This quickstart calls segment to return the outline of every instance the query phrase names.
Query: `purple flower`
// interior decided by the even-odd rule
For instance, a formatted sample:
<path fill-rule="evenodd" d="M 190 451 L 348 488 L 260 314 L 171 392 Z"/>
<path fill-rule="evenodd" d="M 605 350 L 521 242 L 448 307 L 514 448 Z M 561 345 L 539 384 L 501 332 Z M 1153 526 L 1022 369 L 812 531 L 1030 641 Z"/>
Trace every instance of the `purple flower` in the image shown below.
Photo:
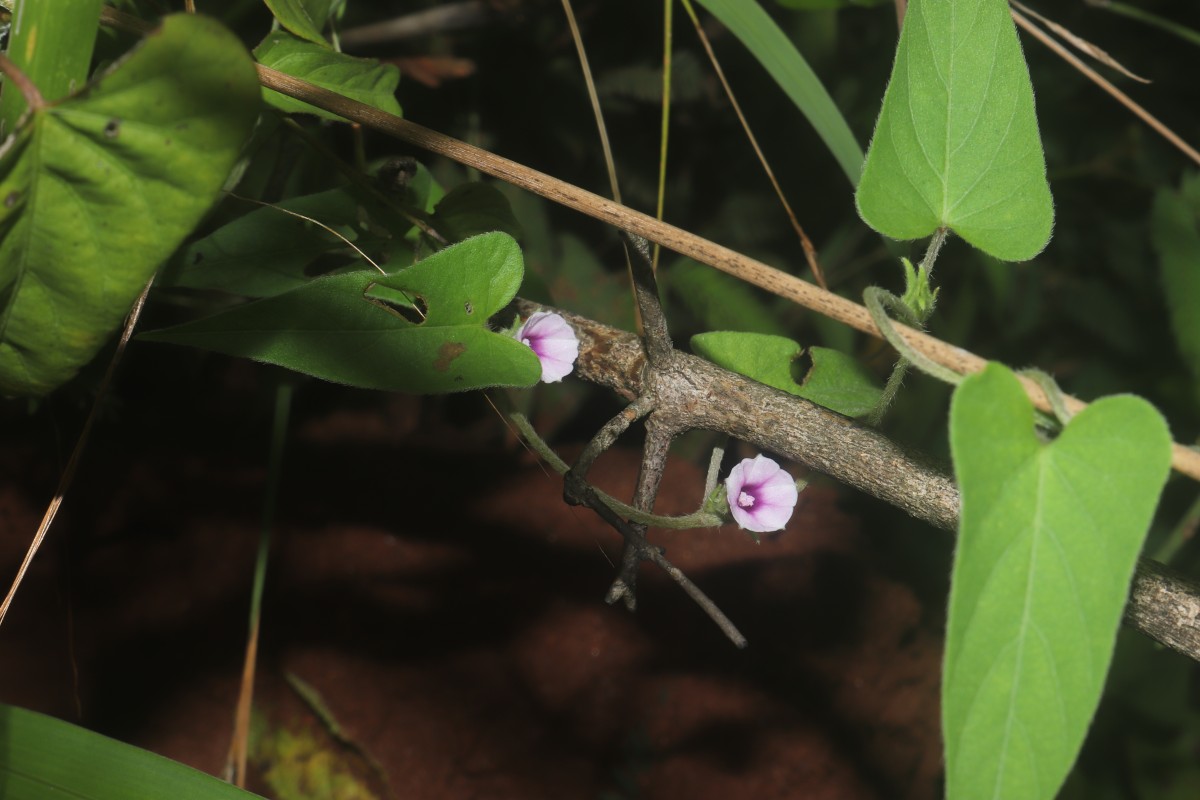
<path fill-rule="evenodd" d="M 798 490 L 791 476 L 774 461 L 761 454 L 752 459 L 745 459 L 733 468 L 725 483 L 729 509 L 735 521 L 741 528 L 758 533 L 782 530 L 790 518 L 798 499 Z"/>
<path fill-rule="evenodd" d="M 579 342 L 573 330 L 560 314 L 540 311 L 532 314 L 516 332 L 516 338 L 535 352 L 541 362 L 543 382 L 558 382 L 572 371 L 579 349 Z"/>

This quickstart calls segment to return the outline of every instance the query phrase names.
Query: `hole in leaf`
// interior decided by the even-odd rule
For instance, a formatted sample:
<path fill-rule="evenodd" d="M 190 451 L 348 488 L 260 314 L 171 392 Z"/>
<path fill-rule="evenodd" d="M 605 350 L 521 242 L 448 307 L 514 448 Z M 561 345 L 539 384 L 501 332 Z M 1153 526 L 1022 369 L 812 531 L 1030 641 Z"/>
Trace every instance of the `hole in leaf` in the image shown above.
<path fill-rule="evenodd" d="M 812 358 L 808 349 L 806 348 L 791 361 L 790 368 L 790 373 L 793 380 L 799 385 L 804 385 L 810 376 L 814 365 Z"/>
<path fill-rule="evenodd" d="M 114 139 L 119 135 L 121 123 L 119 119 L 113 118 L 108 121 L 103 130 L 103 135 L 107 138 Z"/>
<path fill-rule="evenodd" d="M 428 313 L 428 303 L 421 295 L 410 295 L 399 289 L 395 289 L 377 284 L 372 282 L 364 292 L 364 296 L 367 301 L 415 325 L 420 325 L 426 320 Z"/>

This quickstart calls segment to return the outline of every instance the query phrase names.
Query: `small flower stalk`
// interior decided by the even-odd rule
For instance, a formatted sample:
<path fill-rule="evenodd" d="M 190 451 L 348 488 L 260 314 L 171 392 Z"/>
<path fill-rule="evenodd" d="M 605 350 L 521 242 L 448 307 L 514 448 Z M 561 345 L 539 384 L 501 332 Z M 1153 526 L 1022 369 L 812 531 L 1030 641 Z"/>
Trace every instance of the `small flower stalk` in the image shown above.
<path fill-rule="evenodd" d="M 558 382 L 571 373 L 579 351 L 579 341 L 574 331 L 562 316 L 551 312 L 539 311 L 531 315 L 516 331 L 515 338 L 533 350 L 540 360 L 542 369 L 542 381 L 548 383 Z"/>
<path fill-rule="evenodd" d="M 725 495 L 729 513 L 740 527 L 753 533 L 764 533 L 782 530 L 790 519 L 798 500 L 799 490 L 797 483 L 777 462 L 761 454 L 752 459 L 745 459 L 733 468 L 725 481 Z"/>

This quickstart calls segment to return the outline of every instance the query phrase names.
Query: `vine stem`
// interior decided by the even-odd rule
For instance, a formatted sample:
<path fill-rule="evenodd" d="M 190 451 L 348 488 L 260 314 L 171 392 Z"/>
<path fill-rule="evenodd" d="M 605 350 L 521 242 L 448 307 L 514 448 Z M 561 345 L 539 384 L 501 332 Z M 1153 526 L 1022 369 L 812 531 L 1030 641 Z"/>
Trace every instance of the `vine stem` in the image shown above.
<path fill-rule="evenodd" d="M 591 487 L 595 494 L 607 507 L 629 520 L 640 524 L 669 529 L 682 530 L 707 527 L 718 527 L 727 522 L 717 515 L 707 511 L 702 507 L 692 514 L 680 516 L 664 516 L 641 511 L 616 499 L 596 488 Z M 560 476 L 564 476 L 572 469 L 539 435 L 525 416 L 519 413 L 512 413 L 509 417 L 514 426 L 534 451 Z"/>
<path fill-rule="evenodd" d="M 15 65 L 6 55 L 0 54 L 0 71 L 21 93 L 26 103 L 31 111 L 37 111 L 45 108 L 47 104 L 40 92 L 26 74 Z"/>
<path fill-rule="evenodd" d="M 862 305 L 685 230 L 508 159 L 262 65 L 256 65 L 262 85 L 463 164 L 542 197 L 659 244 L 870 335 L 883 337 L 867 309 Z M 965 376 L 983 370 L 988 360 L 908 326 L 896 324 L 897 335 L 913 349 L 946 368 Z M 1200 482 L 1200 451 L 1175 443 L 1173 447 L 1172 467 Z M 1040 386 L 1028 377 L 1017 376 L 1024 390 L 1038 409 L 1051 413 L 1053 407 Z M 1088 407 L 1084 401 L 1064 395 L 1064 404 L 1074 414 Z"/>
<path fill-rule="evenodd" d="M 508 159 L 291 76 L 258 64 L 257 69 L 261 85 L 473 168 L 549 200 L 645 238 L 870 335 L 883 338 L 866 307 L 689 232 Z M 894 325 L 899 338 L 929 359 L 963 376 L 984 370 L 988 360 L 908 326 Z M 1172 468 L 1200 482 L 1200 450 L 1175 443 L 1172 449 Z M 135 31 L 146 30 L 145 22 L 106 6 L 102 10 L 101 22 Z M 1053 413 L 1052 403 L 1040 386 L 1028 377 L 1017 375 L 1024 390 L 1038 409 Z M 1065 394 L 1062 400 L 1069 411 L 1076 414 L 1087 407 L 1087 403 Z"/>

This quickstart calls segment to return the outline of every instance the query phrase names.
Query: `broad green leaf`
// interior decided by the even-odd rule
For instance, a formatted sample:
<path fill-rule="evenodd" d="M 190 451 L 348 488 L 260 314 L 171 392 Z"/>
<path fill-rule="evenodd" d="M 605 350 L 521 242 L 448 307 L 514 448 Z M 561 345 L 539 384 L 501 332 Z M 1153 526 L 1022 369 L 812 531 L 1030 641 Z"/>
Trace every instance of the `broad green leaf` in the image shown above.
<path fill-rule="evenodd" d="M 1028 260 L 1039 253 L 1050 240 L 1054 207 L 1047 182 L 1030 81 L 1008 5 L 1004 0 L 914 0 L 908 6 L 891 77 L 855 198 L 861 215 L 872 228 L 892 238 L 905 240 L 926 236 L 945 226 L 982 251 L 1006 261 Z"/>
<path fill-rule="evenodd" d="M 328 50 L 329 46 L 321 31 L 324 25 L 324 18 L 314 18 L 311 7 L 315 4 L 307 3 L 302 0 L 263 0 L 282 26 L 296 36 L 300 38 L 319 45 Z"/>
<path fill-rule="evenodd" d="M 0 393 L 38 395 L 56 388 L 90 360 L 120 322 L 153 272 L 194 228 L 217 196 L 261 107 L 253 64 L 238 40 L 212 19 L 191 15 L 171 16 L 110 72 L 78 95 L 34 113 L 0 158 L 0 321 Z"/>
<path fill-rule="evenodd" d="M 1013 374 L 1002 365 L 994 364 L 960 384 L 952 401 L 950 431 L 955 470 L 961 493 L 961 516 L 951 589 L 942 696 L 948 798 L 1054 798 L 1079 751 L 1102 691 L 1135 562 L 1170 467 L 1171 439 L 1161 415 L 1144 400 L 1129 395 L 1101 399 L 1076 416 L 1053 442 L 1045 444 L 1035 435 L 1033 407 Z"/>
<path fill-rule="evenodd" d="M 285 31 L 273 31 L 255 48 L 254 55 L 263 65 L 338 93 L 391 114 L 400 115 L 401 109 L 394 95 L 401 78 L 397 67 L 371 59 L 353 57 L 293 36 Z M 327 119 L 341 121 L 341 117 L 269 89 L 263 88 L 263 97 L 271 105 L 286 113 L 302 113 L 313 114 Z"/>
<path fill-rule="evenodd" d="M 382 226 L 386 221 L 397 222 L 374 202 L 365 204 L 351 189 L 340 188 L 286 200 L 269 207 L 258 207 L 181 250 L 157 285 L 219 290 L 251 297 L 270 296 L 308 284 L 315 275 L 333 272 L 332 265 L 322 269 L 321 259 L 339 258 L 357 263 L 354 269 L 362 269 L 361 258 L 351 246 L 325 228 L 331 228 L 379 263 L 392 260 L 388 253 L 411 252 L 411 245 L 402 238 L 410 223 L 399 221 L 405 228 L 393 232 Z"/>
<path fill-rule="evenodd" d="M 753 333 L 729 332 L 710 332 L 693 336 L 690 343 L 693 351 L 716 364 L 788 393 L 802 397 L 846 416 L 857 417 L 871 412 L 878 402 L 881 392 L 863 368 L 853 359 L 838 351 L 812 346 L 808 351 L 812 364 L 799 384 L 792 376 L 795 363 L 805 352 L 801 345 L 785 337 Z"/>
<path fill-rule="evenodd" d="M 460 241 L 482 233 L 502 231 L 516 238 L 521 237 L 521 228 L 506 197 L 492 185 L 476 182 L 458 185 L 449 192 L 437 203 L 431 222 L 433 228 L 451 242 Z"/>
<path fill-rule="evenodd" d="M 762 294 L 742 281 L 689 259 L 680 259 L 670 264 L 660 279 L 672 299 L 685 307 L 702 328 L 714 330 L 732 330 L 781 336 L 787 332 L 775 314 L 762 299 Z"/>
<path fill-rule="evenodd" d="M 515 241 L 504 233 L 494 233 L 473 238 L 434 254 L 406 270 L 385 276 L 370 270 L 320 278 L 299 289 L 232 309 L 208 318 L 144 335 L 140 339 L 193 346 L 274 364 L 323 379 L 363 388 L 420 393 L 464 391 L 492 386 L 531 386 L 541 378 L 540 364 L 532 350 L 509 336 L 488 330 L 487 320 L 513 298 L 523 273 L 522 255 Z M 418 309 L 424 309 L 425 320 L 419 320 Z"/>
<path fill-rule="evenodd" d="M 6 54 L 15 67 L 29 79 L 46 101 L 55 101 L 82 87 L 87 79 L 96 37 L 102 0 L 62 0 L 52 3 L 41 0 L 19 0 L 13 7 L 13 17 Z M 0 99 L 0 136 L 13 131 L 19 117 L 29 108 L 18 88 L 6 79 Z"/>
<path fill-rule="evenodd" d="M 259 796 L 177 762 L 57 719 L 9 705 L 0 705 L 0 788 L 9 800 L 56 800 L 60 798 L 79 800 L 140 800 L 144 798 L 169 798 L 173 800 L 248 800 Z"/>
<path fill-rule="evenodd" d="M 813 126 L 853 185 L 857 183 L 862 170 L 863 156 L 862 150 L 841 113 L 816 75 L 803 57 L 756 0 L 697 0 L 738 38 L 769 73 Z"/>
<path fill-rule="evenodd" d="M 1152 240 L 1159 257 L 1161 277 L 1177 346 L 1192 374 L 1196 397 L 1200 399 L 1200 202 L 1188 202 L 1188 196 L 1200 197 L 1200 174 L 1186 178 L 1183 194 L 1166 189 L 1160 190 L 1156 196 L 1152 216 Z"/>

